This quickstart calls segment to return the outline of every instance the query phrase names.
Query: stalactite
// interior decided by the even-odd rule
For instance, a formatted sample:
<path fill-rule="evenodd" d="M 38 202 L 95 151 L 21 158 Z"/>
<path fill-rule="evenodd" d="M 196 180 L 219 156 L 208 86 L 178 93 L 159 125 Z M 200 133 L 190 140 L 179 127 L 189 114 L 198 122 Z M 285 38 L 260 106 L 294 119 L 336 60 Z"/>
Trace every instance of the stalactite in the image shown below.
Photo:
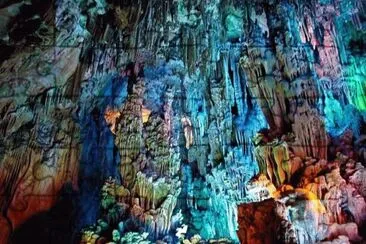
<path fill-rule="evenodd" d="M 0 243 L 23 243 L 22 238 L 42 242 L 42 235 L 32 230 L 29 238 L 22 232 L 31 226 L 39 226 L 55 243 L 54 227 L 59 231 L 59 205 L 72 194 L 73 210 L 61 211 L 64 219 L 68 213 L 76 214 L 61 243 L 73 243 L 81 230 L 81 243 L 137 243 L 141 242 L 182 243 L 214 242 L 275 243 L 362 242 L 365 221 L 365 144 L 364 135 L 366 102 L 364 45 L 365 5 L 361 0 L 220 1 L 180 0 L 148 1 L 144 0 L 115 2 L 100 0 L 81 1 L 59 0 L 55 5 L 30 1 L 14 4 L 0 3 L 0 34 L 2 54 L 0 64 L 0 183 L 2 187 L 0 230 L 8 230 L 4 238 L 0 232 Z M 47 218 L 52 215 L 52 223 L 34 224 L 40 211 Z"/>

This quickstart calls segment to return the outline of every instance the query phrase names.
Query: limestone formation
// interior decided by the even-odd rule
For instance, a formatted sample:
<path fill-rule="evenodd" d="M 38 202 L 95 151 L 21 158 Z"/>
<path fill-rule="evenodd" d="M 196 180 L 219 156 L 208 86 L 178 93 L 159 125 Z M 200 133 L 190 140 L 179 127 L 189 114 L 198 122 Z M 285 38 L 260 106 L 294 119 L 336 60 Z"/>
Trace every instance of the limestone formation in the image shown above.
<path fill-rule="evenodd" d="M 362 243 L 366 237 L 366 170 L 366 58 L 366 5 L 364 0 L 138 0 L 111 1 L 99 0 L 17 1 L 0 0 L 0 243 L 140 243 Z"/>

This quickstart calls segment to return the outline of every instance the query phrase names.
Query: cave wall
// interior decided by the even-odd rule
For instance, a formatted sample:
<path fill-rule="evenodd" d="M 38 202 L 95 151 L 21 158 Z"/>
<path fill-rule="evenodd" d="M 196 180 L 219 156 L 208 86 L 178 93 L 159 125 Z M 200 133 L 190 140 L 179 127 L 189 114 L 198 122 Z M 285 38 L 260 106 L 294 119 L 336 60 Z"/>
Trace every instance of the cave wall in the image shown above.
<path fill-rule="evenodd" d="M 361 0 L 313 0 L 309 1 L 293 0 L 224 0 L 110 1 L 106 0 L 10 1 L 0 1 L 0 62 L 0 208 L 0 243 L 21 243 L 30 238 L 46 243 L 136 243 L 140 242 L 193 243 L 216 240 L 231 243 L 313 243 L 323 241 L 346 243 L 365 239 L 365 134 L 366 89 L 365 50 L 365 3 Z M 47 234 L 40 239 L 42 229 L 47 226 Z M 61 213 L 66 211 L 72 214 L 63 218 Z"/>

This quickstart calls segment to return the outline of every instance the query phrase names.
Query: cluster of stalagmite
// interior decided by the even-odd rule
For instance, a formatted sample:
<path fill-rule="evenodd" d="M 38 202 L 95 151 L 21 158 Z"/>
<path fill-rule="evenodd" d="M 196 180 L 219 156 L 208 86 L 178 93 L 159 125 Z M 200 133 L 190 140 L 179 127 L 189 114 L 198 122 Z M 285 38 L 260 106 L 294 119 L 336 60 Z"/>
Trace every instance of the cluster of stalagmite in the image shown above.
<path fill-rule="evenodd" d="M 137 84 L 133 86 L 133 91 L 128 97 L 126 102 L 121 110 L 120 117 L 116 119 L 116 137 L 115 142 L 119 150 L 121 160 L 120 165 L 120 169 L 121 175 L 123 179 L 123 185 L 128 188 L 133 187 L 136 177 L 137 172 L 133 164 L 139 157 L 144 145 L 142 132 L 143 128 L 142 113 L 143 91 L 144 93 L 143 81 L 138 79 Z"/>
<path fill-rule="evenodd" d="M 165 235 L 171 230 L 173 213 L 180 190 L 179 180 L 175 179 L 176 171 L 177 166 L 172 164 L 169 147 L 171 138 L 169 134 L 171 130 L 171 123 L 170 119 L 172 98 L 168 95 L 166 96 L 165 111 L 163 118 L 160 115 L 147 112 L 143 104 L 144 88 L 144 80 L 138 77 L 136 83 L 132 85 L 131 91 L 121 109 L 117 112 L 117 116 L 113 116 L 114 113 L 107 109 L 105 117 L 112 123 L 111 130 L 115 129 L 115 143 L 118 148 L 121 160 L 120 165 L 120 171 L 122 179 L 122 184 L 129 193 L 127 197 L 120 198 L 119 201 L 129 206 L 131 213 L 131 218 L 137 219 L 150 235 L 156 238 L 160 236 Z"/>

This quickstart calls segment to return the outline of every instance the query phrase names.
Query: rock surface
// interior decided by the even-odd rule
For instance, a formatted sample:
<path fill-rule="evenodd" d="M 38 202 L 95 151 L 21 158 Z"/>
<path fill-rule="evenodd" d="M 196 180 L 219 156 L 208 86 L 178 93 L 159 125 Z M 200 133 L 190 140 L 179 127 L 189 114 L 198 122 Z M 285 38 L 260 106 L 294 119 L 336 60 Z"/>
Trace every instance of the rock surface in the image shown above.
<path fill-rule="evenodd" d="M 366 237 L 366 183 L 365 179 L 366 147 L 366 57 L 366 3 L 361 0 L 288 0 L 189 0 L 119 1 L 97 0 L 21 1 L 0 0 L 0 243 L 23 243 L 33 240 L 43 243 L 135 243 L 334 243 L 363 242 Z"/>

